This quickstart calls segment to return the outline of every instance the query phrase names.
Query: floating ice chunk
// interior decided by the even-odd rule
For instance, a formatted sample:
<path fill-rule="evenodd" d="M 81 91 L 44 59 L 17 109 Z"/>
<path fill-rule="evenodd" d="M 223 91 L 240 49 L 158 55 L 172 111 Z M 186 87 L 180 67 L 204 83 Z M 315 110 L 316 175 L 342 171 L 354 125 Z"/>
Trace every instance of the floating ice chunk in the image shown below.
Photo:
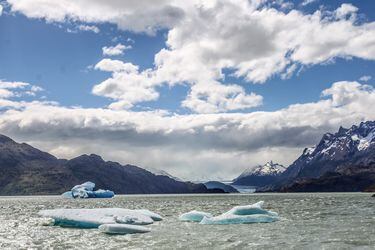
<path fill-rule="evenodd" d="M 158 214 L 154 212 L 150 211 L 146 209 L 136 209 L 138 210 L 133 210 L 149 217 L 154 221 L 161 221 L 162 219 L 162 217 Z"/>
<path fill-rule="evenodd" d="M 234 207 L 228 211 L 218 216 L 213 217 L 209 214 L 202 212 L 196 211 L 192 211 L 188 213 L 181 215 L 179 219 L 183 221 L 193 221 L 200 222 L 200 224 L 237 224 L 260 223 L 265 223 L 277 221 L 279 218 L 277 213 L 263 209 L 262 206 L 264 202 L 262 201 L 251 205 L 239 206 Z"/>
<path fill-rule="evenodd" d="M 113 191 L 100 189 L 96 191 L 93 191 L 94 197 L 95 198 L 111 198 L 115 196 L 113 195 L 115 195 Z"/>
<path fill-rule="evenodd" d="M 54 219 L 54 225 L 66 227 L 91 228 L 96 228 L 103 224 L 112 224 L 117 223 L 124 224 L 143 225 L 152 224 L 154 220 L 149 216 L 139 211 L 135 210 L 126 209 L 120 208 L 97 208 L 95 209 L 61 209 L 43 210 L 39 212 L 39 215 L 50 218 Z M 161 219 L 160 215 L 155 214 L 155 218 L 157 217 Z"/>
<path fill-rule="evenodd" d="M 82 184 L 78 185 L 77 185 L 72 188 L 72 190 L 84 189 L 88 191 L 93 191 L 95 187 L 95 183 L 89 181 Z"/>
<path fill-rule="evenodd" d="M 233 207 L 232 209 L 225 213 L 225 214 L 242 215 L 243 215 L 264 214 L 272 216 L 278 216 L 278 214 L 274 212 L 263 209 L 262 206 L 265 203 L 262 201 L 256 203 L 251 205 L 239 206 Z"/>
<path fill-rule="evenodd" d="M 179 220 L 181 221 L 196 222 L 200 222 L 205 217 L 210 218 L 213 216 L 209 213 L 198 211 L 194 210 L 183 214 L 179 216 Z"/>
<path fill-rule="evenodd" d="M 278 220 L 278 217 L 266 215 L 267 214 L 261 214 L 241 215 L 227 214 L 223 214 L 218 216 L 210 218 L 206 217 L 204 217 L 200 223 L 201 224 L 218 224 L 222 225 L 233 224 L 240 224 L 259 223 L 266 223 L 273 222 Z"/>
<path fill-rule="evenodd" d="M 146 233 L 151 231 L 151 230 L 143 226 L 134 225 L 120 224 L 104 224 L 99 226 L 99 230 L 104 233 L 109 234 L 127 234 L 142 233 Z"/>
<path fill-rule="evenodd" d="M 65 198 L 73 198 L 72 192 L 70 191 L 66 191 L 68 192 L 64 192 L 61 196 Z"/>
<path fill-rule="evenodd" d="M 62 194 L 63 198 L 111 198 L 115 195 L 113 191 L 100 189 L 95 191 L 94 192 L 95 184 L 96 183 L 90 182 L 85 182 L 85 183 L 78 185 L 74 186 L 71 190 Z"/>

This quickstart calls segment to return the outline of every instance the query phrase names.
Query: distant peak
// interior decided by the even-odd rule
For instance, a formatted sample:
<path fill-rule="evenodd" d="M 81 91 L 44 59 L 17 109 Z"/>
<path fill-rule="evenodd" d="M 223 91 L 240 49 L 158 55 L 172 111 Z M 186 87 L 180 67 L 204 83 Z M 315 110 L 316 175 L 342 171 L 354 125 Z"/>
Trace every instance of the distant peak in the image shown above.
<path fill-rule="evenodd" d="M 14 142 L 12 139 L 4 135 L 0 134 L 0 143 Z"/>
<path fill-rule="evenodd" d="M 89 154 L 91 155 L 86 154 L 82 154 L 84 155 L 81 155 L 73 159 L 78 159 L 91 160 L 104 162 L 103 158 L 101 156 L 94 154 Z"/>

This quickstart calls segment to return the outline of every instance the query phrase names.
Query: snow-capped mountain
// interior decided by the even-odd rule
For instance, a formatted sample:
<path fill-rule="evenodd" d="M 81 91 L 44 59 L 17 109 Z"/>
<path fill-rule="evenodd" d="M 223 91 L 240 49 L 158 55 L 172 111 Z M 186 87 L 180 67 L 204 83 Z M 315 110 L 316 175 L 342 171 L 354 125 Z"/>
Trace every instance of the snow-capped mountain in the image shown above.
<path fill-rule="evenodd" d="M 259 165 L 254 168 L 249 168 L 244 171 L 238 178 L 242 178 L 246 177 L 250 175 L 262 176 L 271 175 L 278 175 L 285 171 L 285 167 L 282 165 L 277 163 L 273 163 L 273 161 L 270 161 L 263 165 Z"/>
<path fill-rule="evenodd" d="M 364 151 L 375 144 L 375 121 L 371 121 L 367 122 L 362 122 L 359 126 L 353 125 L 350 129 L 346 129 L 341 126 L 338 132 L 334 134 L 328 133 L 325 134 L 317 146 L 305 149 L 303 155 L 307 155 L 307 160 L 310 161 L 318 158 L 331 159 L 338 160 L 343 159 L 349 155 L 360 151 Z"/>
<path fill-rule="evenodd" d="M 285 171 L 285 167 L 283 165 L 270 161 L 263 165 L 259 165 L 254 168 L 249 168 L 244 171 L 240 176 L 233 180 L 233 184 L 237 185 L 260 186 L 266 185 L 274 181 L 279 175 Z"/>
<path fill-rule="evenodd" d="M 315 184 L 319 179 L 327 185 L 328 190 L 337 190 L 333 187 L 334 183 L 322 180 L 327 176 L 338 175 L 335 186 L 339 187 L 338 183 L 346 178 L 347 184 L 353 186 L 353 191 L 358 190 L 354 187 L 358 187 L 361 177 L 363 180 L 363 185 L 367 185 L 372 183 L 375 185 L 375 157 L 375 121 L 362 122 L 358 125 L 354 125 L 348 129 L 340 127 L 337 133 L 325 133 L 317 145 L 313 147 L 304 149 L 303 153 L 294 163 L 290 165 L 284 173 L 280 175 L 276 189 L 280 189 L 291 190 L 287 188 L 302 180 L 310 182 L 314 179 Z M 348 180 L 354 179 L 354 175 L 358 179 L 352 183 Z M 317 185 L 315 188 L 319 188 L 321 184 Z"/>

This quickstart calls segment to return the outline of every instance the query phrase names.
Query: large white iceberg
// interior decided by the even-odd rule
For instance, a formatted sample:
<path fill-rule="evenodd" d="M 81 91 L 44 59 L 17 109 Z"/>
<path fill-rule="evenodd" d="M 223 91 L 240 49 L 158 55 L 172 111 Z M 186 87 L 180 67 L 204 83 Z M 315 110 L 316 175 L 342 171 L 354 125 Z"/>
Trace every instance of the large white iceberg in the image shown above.
<path fill-rule="evenodd" d="M 146 225 L 151 224 L 155 221 L 162 220 L 161 216 L 148 210 L 133 210 L 121 208 L 96 208 L 92 209 L 61 209 L 41 210 L 39 213 L 40 216 L 54 219 L 54 225 L 59 226 L 66 227 L 89 228 L 97 228 L 101 225 L 106 224 L 119 224 L 142 225 Z"/>
<path fill-rule="evenodd" d="M 213 216 L 209 213 L 198 211 L 194 210 L 183 214 L 179 216 L 179 220 L 183 221 L 192 222 L 200 222 L 205 217 L 210 218 Z"/>
<path fill-rule="evenodd" d="M 143 226 L 134 225 L 122 224 L 104 224 L 99 226 L 99 231 L 100 231 L 107 234 L 127 234 L 142 233 L 146 233 L 151 231 L 151 230 Z"/>
<path fill-rule="evenodd" d="M 191 221 L 200 222 L 200 224 L 238 224 L 261 223 L 266 223 L 273 222 L 279 220 L 278 213 L 274 212 L 263 209 L 262 206 L 264 202 L 262 201 L 251 205 L 239 206 L 234 207 L 228 211 L 218 216 L 213 217 L 208 213 L 201 212 L 197 211 L 192 211 L 181 215 L 179 220 L 187 221 Z"/>
<path fill-rule="evenodd" d="M 62 194 L 63 197 L 68 198 L 111 198 L 114 196 L 114 192 L 109 190 L 105 190 L 101 189 L 94 191 L 95 185 L 95 183 L 91 182 L 85 182 L 85 183 L 78 185 L 74 186 L 71 190 Z"/>

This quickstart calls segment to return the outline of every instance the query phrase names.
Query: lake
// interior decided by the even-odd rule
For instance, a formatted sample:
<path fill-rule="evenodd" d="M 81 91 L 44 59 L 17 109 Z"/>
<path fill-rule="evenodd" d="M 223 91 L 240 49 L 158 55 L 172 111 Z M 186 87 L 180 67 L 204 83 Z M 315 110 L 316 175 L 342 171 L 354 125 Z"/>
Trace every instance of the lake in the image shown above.
<path fill-rule="evenodd" d="M 6 249 L 114 249 L 226 249 L 327 249 L 375 249 L 375 199 L 368 193 L 300 193 L 292 194 L 284 193 L 282 194 L 237 194 L 215 195 L 121 195 L 111 199 L 71 200 L 53 196 L 7 197 L 0 197 L 0 249 Z M 152 232 L 144 234 L 111 236 L 100 233 L 97 229 L 77 229 L 48 226 L 43 226 L 37 212 L 42 209 L 65 208 L 93 208 L 95 207 L 145 208 L 158 213 L 164 217 L 163 221 L 157 222 L 147 227 L 151 228 Z M 264 208 L 277 212 L 282 219 L 277 222 L 265 224 L 227 225 L 203 225 L 178 221 L 178 216 L 182 213 L 192 210 L 206 211 L 216 215 L 220 214 L 237 205 L 251 204 L 262 200 L 266 202 Z"/>

